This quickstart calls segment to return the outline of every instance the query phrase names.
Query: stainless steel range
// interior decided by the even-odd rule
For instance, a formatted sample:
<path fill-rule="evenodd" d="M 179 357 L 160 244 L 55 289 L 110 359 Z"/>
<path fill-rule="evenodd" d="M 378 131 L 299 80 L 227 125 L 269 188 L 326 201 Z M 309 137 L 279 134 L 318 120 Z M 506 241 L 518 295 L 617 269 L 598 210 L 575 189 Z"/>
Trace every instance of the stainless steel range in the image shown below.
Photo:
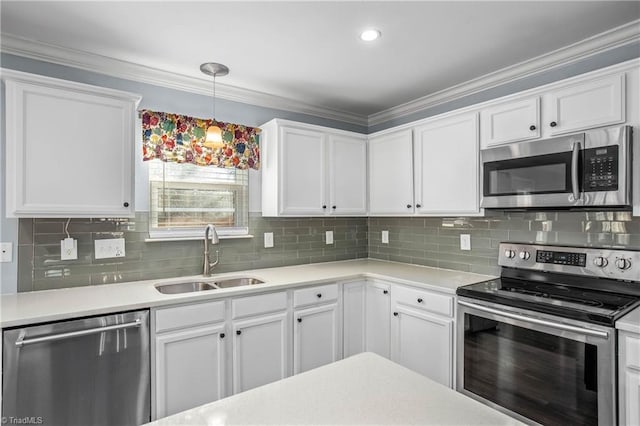
<path fill-rule="evenodd" d="M 501 243 L 498 263 L 502 266 L 501 278 L 458 288 L 457 390 L 528 423 L 553 424 L 616 425 L 616 338 L 615 321 L 640 305 L 640 251 L 506 243 Z"/>

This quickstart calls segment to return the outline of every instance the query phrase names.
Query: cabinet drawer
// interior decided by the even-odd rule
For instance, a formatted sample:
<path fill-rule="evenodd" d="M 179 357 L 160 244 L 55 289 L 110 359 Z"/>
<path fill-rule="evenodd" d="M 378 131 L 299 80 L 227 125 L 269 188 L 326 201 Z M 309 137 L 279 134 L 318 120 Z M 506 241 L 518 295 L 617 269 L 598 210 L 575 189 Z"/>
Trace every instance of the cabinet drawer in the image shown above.
<path fill-rule="evenodd" d="M 327 302 L 338 300 L 338 285 L 334 283 L 320 286 L 317 286 L 295 290 L 293 295 L 294 307 Z"/>
<path fill-rule="evenodd" d="M 453 317 L 453 297 L 419 289 L 401 286 L 395 286 L 392 290 L 393 298 L 399 303 L 413 307 L 418 308 L 449 317 Z"/>
<path fill-rule="evenodd" d="M 225 301 L 214 301 L 216 302 L 198 303 L 175 307 L 159 309 L 156 312 L 156 317 L 155 321 L 157 333 L 165 331 L 194 326 L 204 324 L 224 321 L 225 317 Z"/>
<path fill-rule="evenodd" d="M 640 338 L 634 337 L 627 335 L 624 339 L 624 349 L 626 361 L 626 367 L 632 367 L 640 370 Z"/>
<path fill-rule="evenodd" d="M 276 293 L 271 293 L 254 296 L 239 298 L 232 300 L 232 317 L 233 319 L 282 310 L 287 309 L 287 297 L 286 292 L 278 292 Z"/>

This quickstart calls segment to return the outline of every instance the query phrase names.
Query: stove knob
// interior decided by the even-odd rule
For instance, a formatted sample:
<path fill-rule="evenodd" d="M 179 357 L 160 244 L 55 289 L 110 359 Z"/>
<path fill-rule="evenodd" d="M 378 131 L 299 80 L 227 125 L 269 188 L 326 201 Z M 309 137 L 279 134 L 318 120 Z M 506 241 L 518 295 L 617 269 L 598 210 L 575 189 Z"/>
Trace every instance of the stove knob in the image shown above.
<path fill-rule="evenodd" d="M 526 261 L 531 257 L 530 253 L 526 251 L 523 251 L 519 253 L 520 260 L 521 259 Z"/>
<path fill-rule="evenodd" d="M 509 259 L 513 259 L 514 258 L 516 254 L 514 250 L 507 249 L 504 253 L 504 256 Z"/>
<path fill-rule="evenodd" d="M 595 258 L 594 261 L 595 266 L 602 268 L 606 267 L 608 265 L 608 261 L 605 257 L 599 256 Z"/>
<path fill-rule="evenodd" d="M 625 270 L 630 268 L 631 266 L 631 261 L 627 259 L 622 258 L 618 258 L 615 263 L 617 268 L 621 270 Z"/>

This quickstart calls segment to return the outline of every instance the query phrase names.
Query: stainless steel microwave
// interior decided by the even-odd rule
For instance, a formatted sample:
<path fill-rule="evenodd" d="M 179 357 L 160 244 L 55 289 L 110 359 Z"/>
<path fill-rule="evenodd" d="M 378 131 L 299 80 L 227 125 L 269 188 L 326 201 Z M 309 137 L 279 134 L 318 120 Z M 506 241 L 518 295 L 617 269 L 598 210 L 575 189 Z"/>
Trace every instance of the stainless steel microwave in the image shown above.
<path fill-rule="evenodd" d="M 585 132 L 550 139 L 507 144 L 480 150 L 482 185 L 481 208 L 585 208 L 602 206 L 624 208 L 631 206 L 632 130 L 631 126 L 618 126 L 591 130 Z"/>

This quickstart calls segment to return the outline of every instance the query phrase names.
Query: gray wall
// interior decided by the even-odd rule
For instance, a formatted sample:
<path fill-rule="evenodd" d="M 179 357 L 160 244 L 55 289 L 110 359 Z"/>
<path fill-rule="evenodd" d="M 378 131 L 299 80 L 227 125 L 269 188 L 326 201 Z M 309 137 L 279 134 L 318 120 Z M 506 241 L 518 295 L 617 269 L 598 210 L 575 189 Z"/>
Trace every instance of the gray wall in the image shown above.
<path fill-rule="evenodd" d="M 73 261 L 60 261 L 60 240 L 66 236 L 63 232 L 66 219 L 21 219 L 19 234 L 19 259 L 18 292 L 27 291 L 183 276 L 201 274 L 203 267 L 203 241 L 144 242 L 148 235 L 148 213 L 136 213 L 135 219 L 72 219 L 68 229 L 71 235 L 78 240 L 78 259 Z M 223 240 L 213 250 L 219 250 L 220 262 L 213 273 L 367 257 L 367 218 L 304 218 L 298 219 L 264 218 L 259 214 L 251 213 L 249 223 L 250 231 L 256 238 Z M 125 258 L 93 259 L 93 240 L 104 238 L 126 238 Z M 263 243 L 263 232 L 274 232 L 274 248 L 264 249 Z M 334 244 L 325 244 L 325 233 L 328 229 L 334 232 Z"/>
<path fill-rule="evenodd" d="M 488 211 L 485 217 L 451 218 L 370 218 L 368 230 L 369 257 L 373 258 L 487 274 L 498 274 L 497 260 L 499 243 L 503 241 L 545 243 L 550 244 L 621 247 L 640 249 L 640 217 L 632 217 L 630 212 L 516 212 Z M 459 234 L 471 234 L 471 251 L 460 251 Z M 389 244 L 381 244 L 381 230 L 389 230 Z"/>

